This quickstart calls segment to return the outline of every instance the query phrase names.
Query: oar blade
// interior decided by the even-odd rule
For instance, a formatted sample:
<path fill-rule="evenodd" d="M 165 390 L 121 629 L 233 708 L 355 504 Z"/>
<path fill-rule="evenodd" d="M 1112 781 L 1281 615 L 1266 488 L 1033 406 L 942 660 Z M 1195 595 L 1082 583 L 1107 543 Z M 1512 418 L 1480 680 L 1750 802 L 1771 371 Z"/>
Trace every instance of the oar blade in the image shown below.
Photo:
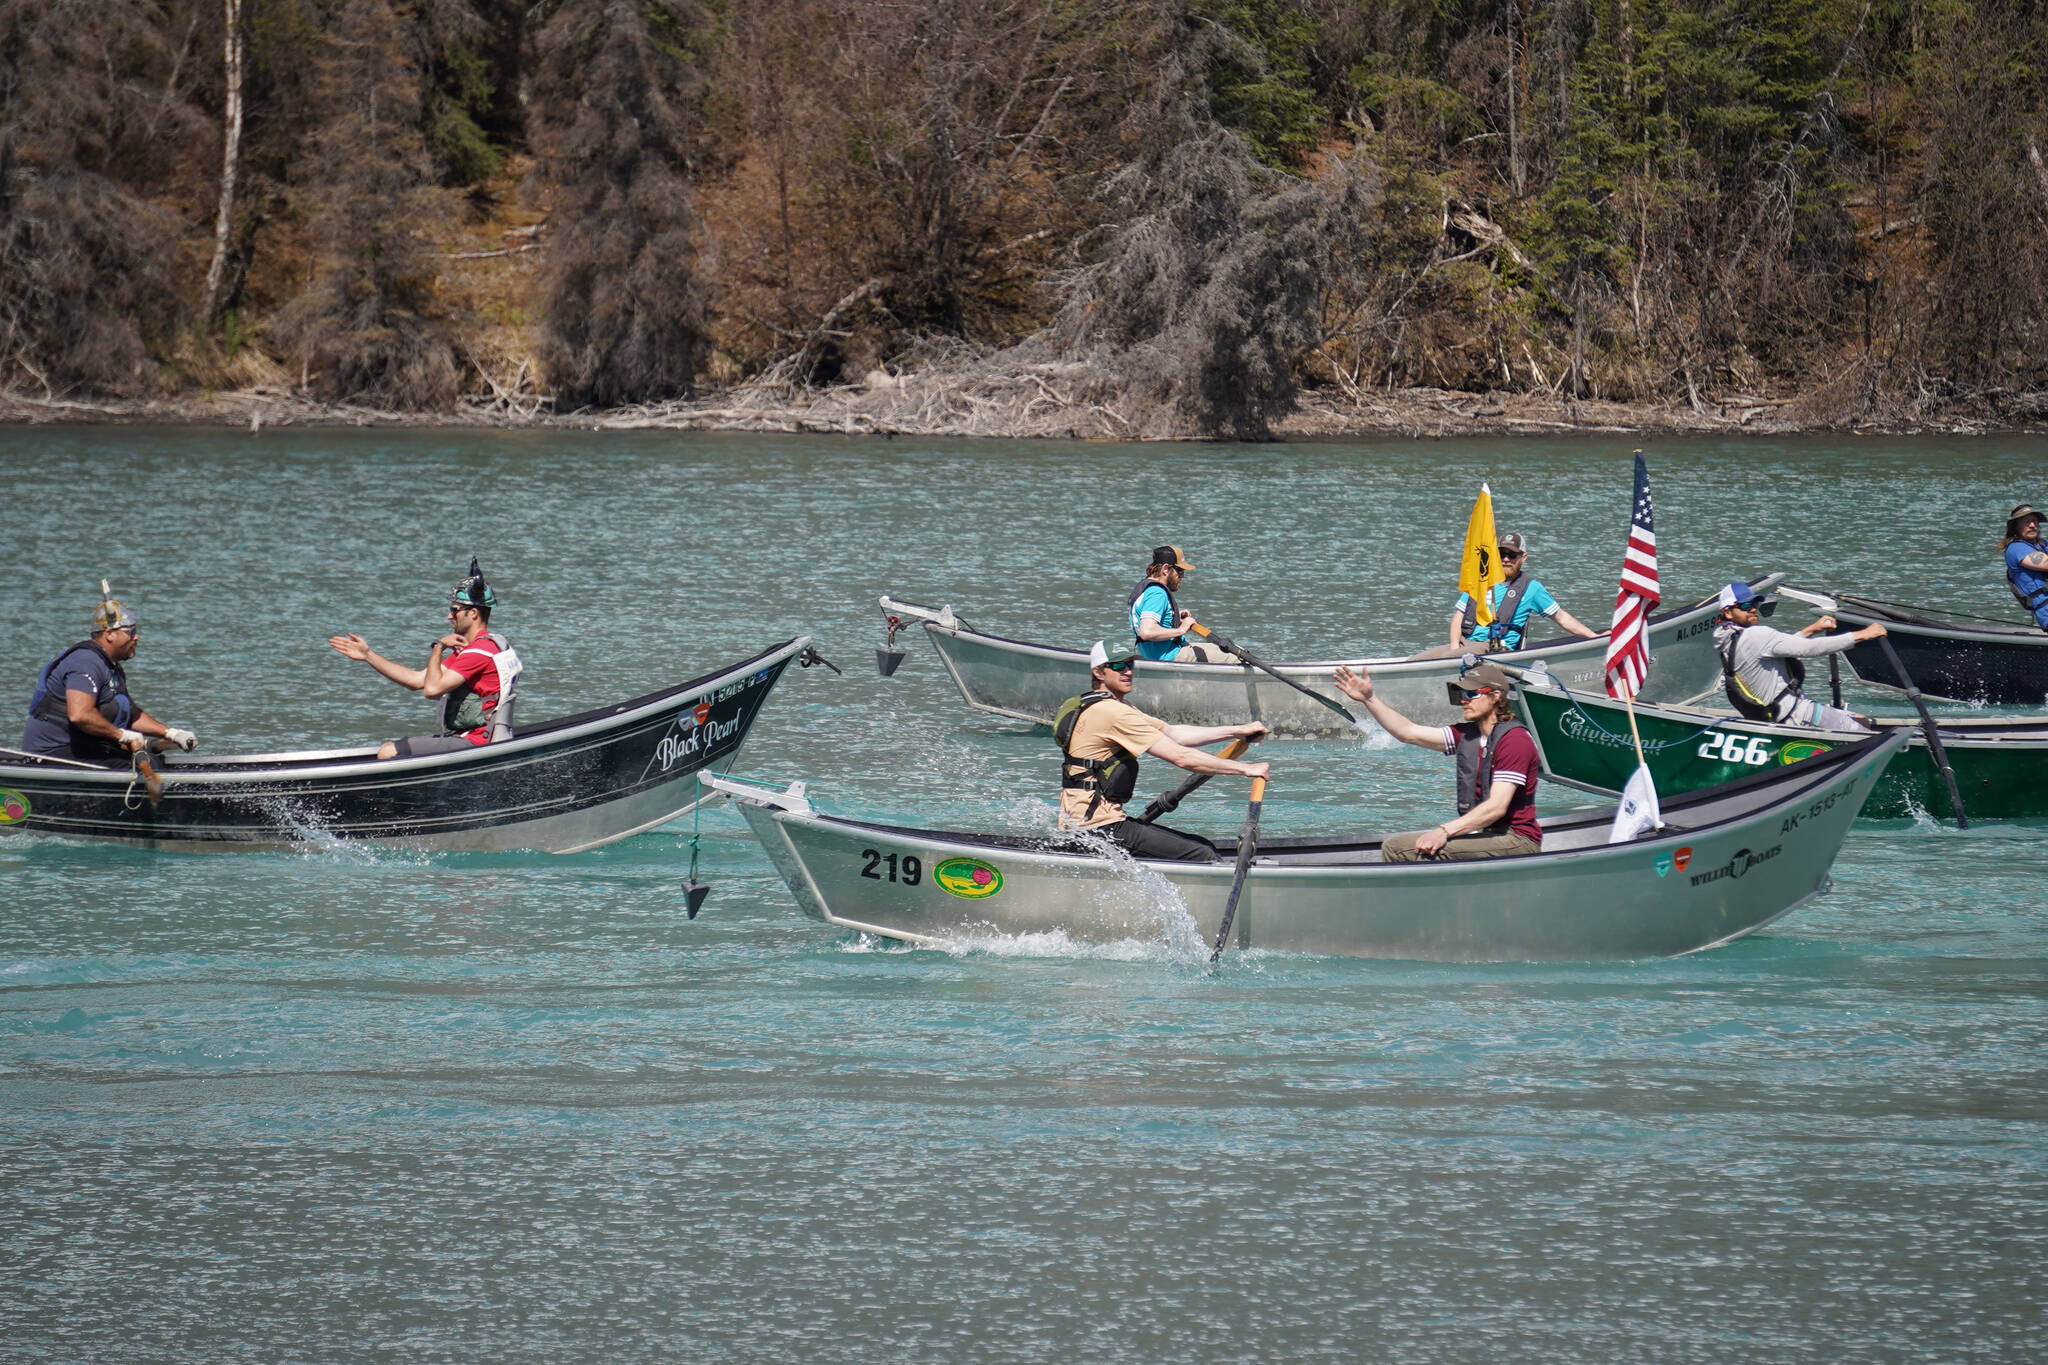
<path fill-rule="evenodd" d="M 1210 959 L 1211 964 L 1218 962 L 1227 943 L 1256 845 L 1256 835 L 1266 781 L 1264 777 L 1254 778 L 1244 829 L 1240 838 L 1231 886 Z"/>

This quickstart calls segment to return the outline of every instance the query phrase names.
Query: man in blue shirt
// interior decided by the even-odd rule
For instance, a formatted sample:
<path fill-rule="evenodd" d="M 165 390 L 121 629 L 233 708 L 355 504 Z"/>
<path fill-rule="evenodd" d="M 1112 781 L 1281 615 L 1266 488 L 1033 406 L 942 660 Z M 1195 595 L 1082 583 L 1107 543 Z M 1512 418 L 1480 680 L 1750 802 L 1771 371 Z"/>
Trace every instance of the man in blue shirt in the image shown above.
<path fill-rule="evenodd" d="M 1580 638 L 1595 638 L 1598 634 L 1561 607 L 1539 581 L 1524 575 L 1528 552 L 1524 536 L 1511 532 L 1499 539 L 1501 565 L 1507 577 L 1488 592 L 1493 621 L 1489 626 L 1467 625 L 1473 614 L 1470 595 L 1460 592 L 1450 624 L 1448 654 L 1500 652 L 1522 649 L 1527 643 L 1527 627 L 1532 613 L 1540 613 Z"/>
<path fill-rule="evenodd" d="M 1223 662 L 1223 651 L 1211 645 L 1189 642 L 1185 637 L 1198 624 L 1191 612 L 1178 608 L 1172 595 L 1192 567 L 1176 546 L 1166 545 L 1155 548 L 1146 575 L 1129 593 L 1130 621 L 1138 656 L 1146 660 L 1188 662 Z"/>
<path fill-rule="evenodd" d="M 2000 546 L 2010 590 L 2037 625 L 2048 630 L 2048 546 L 2042 539 L 2042 514 L 2023 502 L 2009 514 L 2005 537 Z"/>

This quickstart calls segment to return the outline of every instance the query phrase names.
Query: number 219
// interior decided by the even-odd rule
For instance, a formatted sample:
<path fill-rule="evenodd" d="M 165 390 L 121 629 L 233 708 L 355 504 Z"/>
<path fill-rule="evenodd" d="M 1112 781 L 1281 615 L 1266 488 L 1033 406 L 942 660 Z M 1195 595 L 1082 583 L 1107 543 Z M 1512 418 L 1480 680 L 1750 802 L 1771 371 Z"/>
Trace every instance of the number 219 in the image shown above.
<path fill-rule="evenodd" d="M 885 864 L 887 869 L 886 880 L 915 886 L 920 882 L 922 873 L 921 859 L 914 855 L 905 855 L 900 858 L 895 852 L 885 855 L 874 849 L 864 849 L 861 854 L 865 860 L 861 877 L 883 881 L 883 873 L 877 869 Z"/>

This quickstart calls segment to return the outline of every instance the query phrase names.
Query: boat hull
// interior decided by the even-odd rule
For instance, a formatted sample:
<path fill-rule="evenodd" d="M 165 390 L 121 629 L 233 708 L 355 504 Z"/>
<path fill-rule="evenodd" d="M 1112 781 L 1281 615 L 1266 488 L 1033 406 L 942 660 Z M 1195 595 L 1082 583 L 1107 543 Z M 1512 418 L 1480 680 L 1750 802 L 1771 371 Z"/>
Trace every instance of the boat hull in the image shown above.
<path fill-rule="evenodd" d="M 731 765 L 776 681 L 810 641 L 801 637 L 720 672 L 633 702 L 524 730 L 515 739 L 461 753 L 377 761 L 369 750 L 199 760 L 163 755 L 164 795 L 153 807 L 127 770 L 88 771 L 29 763 L 0 764 L 0 834 L 37 834 L 179 851 L 223 851 L 289 847 L 333 841 L 451 851 L 580 851 L 640 832 L 686 813 L 701 796 L 695 774 Z"/>
<path fill-rule="evenodd" d="M 1843 630 L 1854 630 L 1875 622 L 1885 624 L 1891 645 L 1916 686 L 1928 698 L 1999 706 L 2038 706 L 2048 702 L 2048 632 L 2030 627 L 1942 621 L 1910 610 L 1855 597 L 1839 597 L 1833 614 Z M 1859 679 L 1875 685 L 1903 689 L 1905 685 L 1879 642 L 1867 640 L 1849 648 L 1843 655 Z"/>
<path fill-rule="evenodd" d="M 1577 845 L 1522 858 L 1456 863 L 1388 864 L 1377 861 L 1377 842 L 1262 840 L 1234 920 L 1236 945 L 1306 953 L 1443 961 L 1636 959 L 1697 952 L 1755 932 L 1821 890 L 1856 812 L 1903 736 L 1880 738 L 1865 751 L 1819 760 L 1805 774 L 1701 795 L 1665 836 L 1607 846 L 1604 817 L 1550 826 L 1545 840 Z M 834 927 L 924 944 L 1057 932 L 1079 941 L 1176 940 L 1205 944 L 1217 933 L 1231 882 L 1232 864 L 1146 863 L 1043 843 L 875 825 L 819 815 L 802 802 L 794 809 L 741 794 L 741 808 L 805 914 Z"/>
<path fill-rule="evenodd" d="M 1166 663 L 1140 660 L 1135 671 L 1131 704 L 1168 723 L 1208 726 L 1262 721 L 1283 737 L 1317 737 L 1346 733 L 1344 717 L 1261 671 L 1237 664 Z M 967 704 L 985 712 L 1049 725 L 1060 704 L 1091 686 L 1086 652 L 1007 639 L 971 629 L 946 612 L 940 620 L 928 612 L 922 618 L 927 635 Z M 1363 710 L 1338 692 L 1330 677 L 1339 664 L 1368 667 L 1378 694 L 1417 723 L 1455 723 L 1461 716 L 1447 701 L 1444 685 L 1462 669 L 1460 659 L 1417 660 L 1386 658 L 1276 663 L 1274 669 L 1296 683 L 1361 715 Z M 1715 607 L 1711 601 L 1655 618 L 1647 640 L 1653 660 L 1645 695 L 1654 700 L 1689 701 L 1718 686 L 1720 665 L 1711 643 Z M 1572 638 L 1490 658 L 1527 668 L 1540 663 L 1569 686 L 1596 687 L 1601 684 L 1607 639 L 1603 636 L 1590 640 Z M 883 599 L 889 610 L 917 612 L 911 605 Z M 1756 582 L 1760 592 L 1776 584 L 1779 574 Z"/>
<path fill-rule="evenodd" d="M 1695 791 L 1807 759 L 1862 740 L 1860 736 L 1761 722 L 1696 710 L 1638 705 L 1635 715 L 1645 758 L 1661 796 Z M 2048 718 L 2012 719 L 1970 717 L 1942 722 L 1942 736 L 1967 817 L 1973 821 L 2048 817 Z M 1530 686 L 1520 691 L 1515 704 L 1537 743 L 1546 775 L 1566 784 L 1600 794 L 1618 794 L 1637 766 L 1624 706 L 1608 698 Z M 1883 720 L 1880 727 L 1913 731 L 1907 747 L 1890 763 L 1862 810 L 1865 818 L 1894 819 L 1926 813 L 1945 819 L 1950 813 L 1946 785 L 1912 719 Z"/>

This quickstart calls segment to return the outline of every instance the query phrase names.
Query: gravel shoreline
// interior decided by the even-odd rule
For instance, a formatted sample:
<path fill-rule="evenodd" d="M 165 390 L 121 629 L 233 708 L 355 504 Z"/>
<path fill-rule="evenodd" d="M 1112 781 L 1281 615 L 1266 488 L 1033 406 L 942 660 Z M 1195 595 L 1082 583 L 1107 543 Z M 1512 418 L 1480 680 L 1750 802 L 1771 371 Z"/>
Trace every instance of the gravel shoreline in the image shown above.
<path fill-rule="evenodd" d="M 254 430 L 280 426 L 383 426 L 411 428 L 750 431 L 995 439 L 1070 439 L 1119 442 L 1199 438 L 1139 430 L 1109 407 L 1049 397 L 970 393 L 939 381 L 877 375 L 868 383 L 791 395 L 771 390 L 739 389 L 662 404 L 555 414 L 543 399 L 470 401 L 449 412 L 420 413 L 321 403 L 272 389 L 222 391 L 196 397 L 97 401 L 0 395 L 0 423 L 11 425 L 81 424 L 217 426 Z M 2048 422 L 1950 414 L 1935 420 L 1902 413 L 1845 414 L 1827 399 L 1729 396 L 1695 405 L 1576 401 L 1524 393 L 1407 389 L 1345 396 L 1325 390 L 1309 392 L 1273 433 L 1281 440 L 1661 433 L 1784 435 L 1806 433 L 1990 435 L 2042 433 Z"/>

